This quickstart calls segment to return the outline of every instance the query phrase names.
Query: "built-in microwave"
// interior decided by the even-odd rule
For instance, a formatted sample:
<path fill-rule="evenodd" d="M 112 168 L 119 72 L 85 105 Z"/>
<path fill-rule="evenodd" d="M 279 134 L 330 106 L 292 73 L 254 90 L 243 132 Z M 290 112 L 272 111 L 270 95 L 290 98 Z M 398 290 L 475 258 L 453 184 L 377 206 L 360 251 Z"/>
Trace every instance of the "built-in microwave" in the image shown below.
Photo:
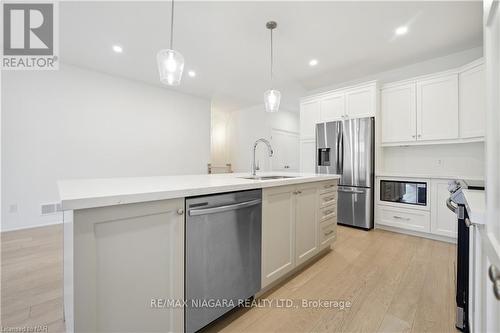
<path fill-rule="evenodd" d="M 381 201 L 405 204 L 425 206 L 427 205 L 427 183 L 425 182 L 404 181 L 394 180 L 380 180 L 380 199 Z"/>

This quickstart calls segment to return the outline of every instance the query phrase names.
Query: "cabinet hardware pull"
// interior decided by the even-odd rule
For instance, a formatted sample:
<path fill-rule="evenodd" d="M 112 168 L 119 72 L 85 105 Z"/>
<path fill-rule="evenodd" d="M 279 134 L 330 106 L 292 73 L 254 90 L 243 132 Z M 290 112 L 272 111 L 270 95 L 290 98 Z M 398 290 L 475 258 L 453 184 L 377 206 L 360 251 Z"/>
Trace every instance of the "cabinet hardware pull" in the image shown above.
<path fill-rule="evenodd" d="M 323 234 L 326 236 L 330 235 L 330 234 L 334 233 L 334 230 L 330 230 L 329 232 Z"/>
<path fill-rule="evenodd" d="M 324 185 L 324 188 L 331 188 L 335 186 L 334 184 L 330 184 L 328 185 Z"/>
<path fill-rule="evenodd" d="M 409 218 L 407 218 L 399 216 L 394 215 L 393 218 L 397 219 L 406 220 L 412 220 Z"/>
<path fill-rule="evenodd" d="M 327 202 L 334 200 L 335 200 L 335 197 L 333 196 L 329 197 L 324 198 L 324 201 Z"/>
<path fill-rule="evenodd" d="M 328 210 L 324 212 L 324 216 L 330 215 L 331 214 L 335 212 L 331 210 Z"/>
<path fill-rule="evenodd" d="M 178 216 L 179 215 L 183 215 L 184 213 L 184 209 L 183 208 L 179 208 L 177 211 Z"/>
<path fill-rule="evenodd" d="M 493 292 L 497 300 L 500 300 L 500 272 L 496 266 L 492 265 L 489 268 L 488 272 L 489 276 L 490 279 L 493 284 Z"/>
<path fill-rule="evenodd" d="M 301 191 L 297 191 L 297 194 L 301 194 L 303 192 Z"/>

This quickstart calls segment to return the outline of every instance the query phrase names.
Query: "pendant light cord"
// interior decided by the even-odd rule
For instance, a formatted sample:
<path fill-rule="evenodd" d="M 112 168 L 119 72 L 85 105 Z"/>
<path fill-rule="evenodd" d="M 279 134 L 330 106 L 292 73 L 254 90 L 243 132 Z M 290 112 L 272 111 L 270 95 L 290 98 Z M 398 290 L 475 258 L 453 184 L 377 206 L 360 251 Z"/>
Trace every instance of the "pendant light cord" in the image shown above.
<path fill-rule="evenodd" d="M 173 50 L 173 38 L 174 20 L 174 0 L 171 0 L 171 23 L 170 40 L 170 49 Z"/>
<path fill-rule="evenodd" d="M 271 54 L 270 68 L 271 84 L 271 88 L 274 88 L 272 87 L 273 85 L 273 29 L 270 29 L 270 37 L 271 45 L 270 56 Z"/>

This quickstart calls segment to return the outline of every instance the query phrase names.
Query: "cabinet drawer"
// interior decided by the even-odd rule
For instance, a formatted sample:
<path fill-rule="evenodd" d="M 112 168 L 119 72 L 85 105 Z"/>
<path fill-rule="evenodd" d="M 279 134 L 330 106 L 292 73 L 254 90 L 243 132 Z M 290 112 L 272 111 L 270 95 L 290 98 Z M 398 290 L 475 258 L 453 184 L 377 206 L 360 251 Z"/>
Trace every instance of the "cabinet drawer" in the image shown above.
<path fill-rule="evenodd" d="M 337 192 L 335 191 L 333 192 L 329 192 L 321 194 L 320 195 L 320 208 L 321 208 L 333 205 L 337 203 Z"/>
<path fill-rule="evenodd" d="M 335 206 L 327 206 L 329 207 L 322 208 L 320 209 L 320 213 L 319 217 L 321 222 L 328 220 L 332 218 L 336 218 L 337 214 L 337 207 Z"/>
<path fill-rule="evenodd" d="M 319 187 L 320 194 L 332 192 L 336 192 L 337 190 L 337 180 L 333 180 L 331 181 L 327 181 L 320 183 L 320 189 Z"/>
<path fill-rule="evenodd" d="M 320 247 L 322 247 L 328 244 L 330 244 L 335 237 L 336 235 L 336 230 L 337 222 L 336 224 L 336 219 L 335 217 L 321 223 L 320 226 Z"/>
<path fill-rule="evenodd" d="M 378 224 L 396 227 L 411 230 L 425 232 L 430 232 L 430 216 L 429 212 L 420 210 L 395 208 L 386 206 L 379 205 L 377 208 L 378 212 Z"/>

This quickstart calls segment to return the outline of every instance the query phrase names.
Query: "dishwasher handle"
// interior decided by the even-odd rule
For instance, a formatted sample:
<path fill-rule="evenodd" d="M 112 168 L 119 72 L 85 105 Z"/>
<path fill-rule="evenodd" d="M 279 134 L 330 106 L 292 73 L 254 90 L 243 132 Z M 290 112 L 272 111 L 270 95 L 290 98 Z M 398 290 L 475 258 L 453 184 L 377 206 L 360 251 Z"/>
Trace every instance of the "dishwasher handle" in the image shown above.
<path fill-rule="evenodd" d="M 260 199 L 254 199 L 256 200 L 252 200 L 238 203 L 229 205 L 225 205 L 207 208 L 197 209 L 190 209 L 188 213 L 189 213 L 190 216 L 196 216 L 210 214 L 218 213 L 228 211 L 254 206 L 260 204 L 261 204 L 262 200 Z"/>

